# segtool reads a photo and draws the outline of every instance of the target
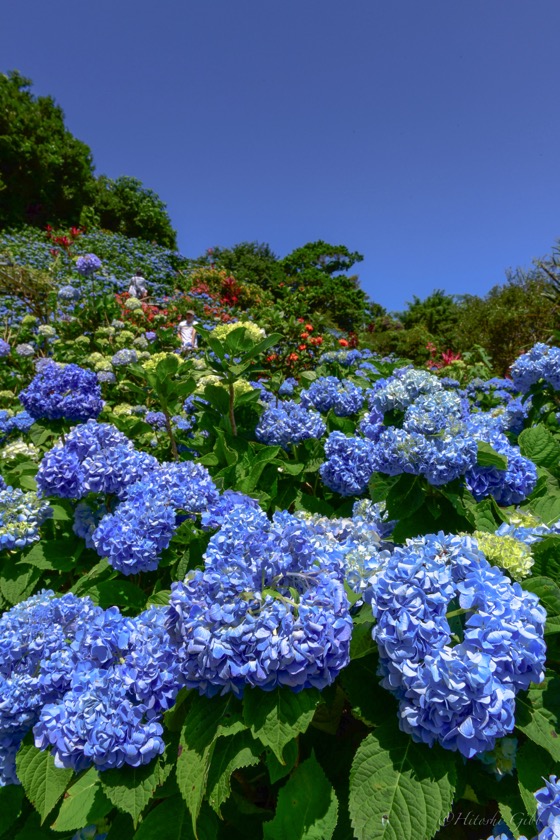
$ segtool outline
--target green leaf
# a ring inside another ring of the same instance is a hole
[[[25,567],[23,568],[18,565],[4,571],[1,579],[0,577],[0,590],[3,596],[10,604],[14,605],[26,599],[34,592],[37,582],[40,577],[40,570],[33,567]]]
[[[542,576],[536,577],[530,577],[523,581],[523,588],[536,594],[547,612],[548,616],[560,616],[560,589],[554,581],[549,578]]]
[[[271,821],[264,823],[264,840],[331,840],[336,825],[338,813],[338,801],[333,788],[313,753],[310,757],[300,765],[279,793],[276,814]]]
[[[17,564],[26,564],[42,570],[70,571],[74,568],[85,547],[83,540],[77,540],[73,537],[64,539],[44,541],[35,544],[25,556]]]
[[[350,775],[349,813],[357,840],[430,840],[445,820],[452,806],[456,780],[456,765],[452,755],[438,746],[430,748],[423,744],[415,744],[410,737],[399,731],[396,720],[384,724],[367,736],[356,752]]]
[[[112,804],[102,792],[99,775],[95,768],[91,768],[72,785],[65,793],[57,818],[51,827],[56,831],[64,831],[77,830],[94,821],[91,814],[95,811],[97,818],[111,811]]]
[[[557,582],[560,582],[560,536],[550,536],[542,539],[532,545],[531,550],[534,559],[533,574],[545,576],[551,578]]]
[[[477,465],[481,467],[493,467],[502,470],[507,470],[507,457],[499,453],[489,444],[483,441],[478,441],[477,445],[478,449],[477,460]]]
[[[81,577],[74,585],[70,591],[79,596],[87,595],[90,587],[95,583],[97,584],[104,580],[106,580],[116,576],[116,572],[108,563],[105,558],[98,563],[86,574]]]
[[[0,787],[0,814],[2,815],[0,829],[0,835],[3,835],[13,824],[17,820],[21,813],[24,796],[24,792],[22,786],[13,785],[9,785],[4,787]]]
[[[389,519],[396,517],[401,518],[405,510],[408,518],[423,505],[425,498],[425,491],[422,479],[417,476],[412,476],[407,474],[403,474],[398,477],[397,482],[391,486],[386,497],[387,515]]]
[[[137,767],[126,765],[119,769],[104,771],[100,776],[103,791],[116,808],[132,817],[134,826],[138,824],[139,818],[153,796],[158,787],[163,783],[171,771],[172,765],[159,757],[148,765]]]
[[[135,833],[133,840],[195,840],[189,813],[181,797],[176,796],[163,802],[148,813]]]
[[[552,774],[559,774],[560,766],[554,764],[548,753],[532,741],[526,741],[518,751],[516,758],[517,775],[520,794],[523,800],[526,811],[530,816],[535,817],[537,803],[533,793],[543,786],[543,776],[547,777]]]
[[[146,603],[146,607],[153,606],[168,606],[171,594],[171,590],[160,590],[160,591],[149,596]]]
[[[167,355],[166,357],[158,362],[155,370],[158,380],[161,382],[171,378],[176,374],[179,367],[179,358],[175,355]]]
[[[40,816],[42,823],[64,793],[73,775],[73,771],[69,769],[59,769],[55,767],[53,757],[49,752],[39,750],[32,744],[23,743],[16,756],[16,767],[17,775],[24,789],[27,796]]]
[[[105,581],[91,587],[87,593],[92,599],[96,603],[105,610],[111,606],[127,607],[134,610],[140,610],[144,608],[146,601],[146,595],[138,586],[130,581],[119,579]]]
[[[178,786],[191,815],[193,829],[196,833],[197,822],[206,789],[209,769],[217,738],[223,735],[233,735],[247,728],[241,719],[241,706],[239,701],[230,695],[223,697],[208,698],[195,695],[190,699],[190,704],[179,742],[179,755],[176,768]]]
[[[258,764],[262,748],[258,742],[254,740],[248,731],[241,731],[230,737],[218,739],[213,753],[208,778],[207,790],[209,803],[216,812],[221,816],[221,807],[231,793],[230,779],[233,772],[238,769]]]
[[[279,780],[289,774],[297,761],[299,754],[298,743],[296,740],[292,740],[284,747],[283,756],[284,763],[279,762],[272,750],[269,747],[266,752],[265,763],[269,773],[270,782],[274,784]]]
[[[551,490],[544,495],[532,501],[531,505],[531,509],[536,515],[542,519],[545,524],[551,525],[560,519],[560,493]]]
[[[557,469],[560,461],[560,444],[550,431],[541,424],[537,424],[521,432],[518,439],[518,444],[520,448],[521,454],[533,461],[537,466],[541,466],[553,471]]]
[[[377,650],[377,646],[373,640],[372,635],[373,619],[370,613],[370,621],[365,623],[354,624],[353,629],[350,648],[350,655],[352,661],[366,656]]]
[[[396,719],[397,713],[397,705],[392,695],[380,686],[377,674],[378,655],[374,653],[350,663],[341,673],[339,678],[345,693],[352,708],[352,715],[370,726],[376,725],[388,718]]]
[[[314,689],[306,689],[296,694],[288,688],[278,688],[273,691],[265,692],[255,688],[250,688],[245,691],[243,702],[243,712],[245,723],[249,726],[254,737],[259,739],[265,746],[270,747],[279,761],[283,763],[283,750],[286,744],[308,728],[320,699],[320,693]]]
[[[516,727],[522,731],[529,739],[547,751],[555,761],[560,761],[560,675],[554,674],[541,684],[517,695],[516,702]]]

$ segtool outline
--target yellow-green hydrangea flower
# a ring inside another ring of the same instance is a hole
[[[479,531],[475,531],[473,535],[477,541],[480,549],[484,554],[489,562],[500,567],[506,571],[516,580],[520,580],[529,575],[534,562],[529,546],[509,535],[500,536],[493,534]]]
[[[261,341],[265,336],[265,331],[257,326],[255,323],[248,321],[238,321],[238,322],[227,324],[219,324],[212,332],[212,336],[222,341],[229,333],[240,327],[244,327],[250,337],[256,342]]]

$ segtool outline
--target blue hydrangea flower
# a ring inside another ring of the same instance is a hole
[[[113,356],[111,360],[113,365],[118,366],[123,366],[137,362],[138,358],[137,352],[133,349],[128,349],[124,348],[116,352]]]
[[[385,569],[376,577],[371,592],[373,613],[377,621],[373,634],[379,646],[382,685],[395,693],[399,701],[400,727],[415,739],[431,745],[436,741],[449,750],[457,750],[467,757],[493,749],[495,742],[514,728],[515,693],[543,680],[546,649],[543,639],[546,614],[535,595],[525,591],[488,563],[471,538],[448,536],[440,534],[408,541],[405,547],[395,549]],[[447,619],[448,607],[454,600],[464,612],[461,641],[453,644],[456,631],[452,620]]]
[[[356,413],[361,410],[364,400],[364,393],[362,388],[349,380],[341,380],[333,376],[320,377],[311,384],[309,388],[301,392],[301,404],[306,408],[313,407],[322,412],[327,412],[331,407],[337,416],[348,416]]]
[[[6,340],[0,339],[0,357],[4,357],[10,354],[11,349],[9,344]]]
[[[315,411],[309,411],[304,406],[289,400],[273,405],[269,405],[263,413],[256,428],[255,433],[258,440],[268,445],[279,445],[287,451],[291,445],[296,445],[305,440],[321,437],[326,431],[326,426],[320,415]]]
[[[58,291],[57,296],[60,301],[67,302],[75,302],[81,298],[81,294],[80,290],[68,284],[61,287]]]
[[[102,264],[101,260],[94,254],[90,253],[79,257],[76,262],[76,269],[83,277],[90,277],[101,268]]]
[[[30,415],[36,419],[83,421],[97,417],[103,408],[100,388],[94,373],[72,364],[61,367],[55,363],[49,363],[36,375],[27,388],[20,393],[19,398]]]
[[[23,491],[12,487],[0,490],[0,550],[8,550],[21,549],[40,539],[39,527],[51,514],[51,509],[47,503],[43,502],[38,498],[36,493]]]
[[[211,538],[205,558],[205,569],[189,573],[184,583],[173,584],[168,617],[168,626],[185,685],[209,696],[231,690],[239,696],[247,685],[270,690],[278,686],[289,686],[295,692],[307,687],[322,688],[331,683],[349,658],[349,644],[352,622],[348,612],[348,601],[340,577],[332,568],[332,551],[315,547],[304,523],[287,514],[276,515],[272,524],[263,512],[237,508],[226,516],[222,528]]]
[[[327,459],[321,466],[319,471],[322,480],[326,486],[343,496],[360,495],[365,491],[376,467],[375,462],[375,447],[371,441],[353,437],[348,438],[340,432],[333,432],[329,436],[325,445],[325,454]]]
[[[296,379],[292,377],[287,377],[281,384],[278,390],[278,395],[281,397],[292,396],[297,385],[298,384]]]

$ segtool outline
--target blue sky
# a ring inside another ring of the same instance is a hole
[[[279,257],[315,238],[346,245],[366,257],[356,268],[365,292],[389,310],[401,310],[414,295],[423,298],[439,287],[452,294],[484,294],[503,281],[507,267],[530,266],[532,259],[549,253],[560,233],[558,143],[559,135],[557,37],[560,26],[559,0],[333,0],[182,0],[99,0],[94,4],[14,0],[4,4],[0,29],[0,73],[15,68],[33,80],[35,95],[52,95],[64,110],[68,128],[92,148],[97,174],[136,176],[166,202],[183,253],[194,258],[213,245],[229,246],[244,240],[267,241]]]

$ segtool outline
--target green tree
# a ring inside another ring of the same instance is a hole
[[[370,301],[359,285],[358,277],[340,273],[348,270],[357,262],[363,260],[363,256],[356,252],[351,252],[343,245],[331,245],[319,239],[295,250],[280,261],[287,276],[286,284],[283,288],[284,303],[290,311],[297,309],[307,312],[317,311],[327,314],[335,325],[350,330],[362,329]]]
[[[285,273],[277,257],[267,243],[252,242],[242,242],[230,248],[214,247],[209,253],[210,260],[219,268],[223,268],[240,282],[258,285],[260,288],[273,291],[278,289],[279,283],[286,281]]]
[[[172,227],[165,205],[155,192],[143,186],[140,180],[125,175],[113,180],[104,175],[97,178],[95,196],[91,208],[86,208],[84,214],[93,211],[101,228],[148,241],[173,249],[177,248],[176,232]]]
[[[459,318],[459,307],[454,297],[439,289],[433,291],[431,295],[422,300],[414,294],[412,302],[407,303],[407,309],[399,315],[399,319],[407,331],[416,326],[422,326],[430,335],[433,341],[443,349],[453,349],[457,341],[457,326]]]
[[[63,110],[49,97],[36,97],[30,93],[31,81],[14,70],[6,74],[0,74],[0,229],[27,223],[43,227],[48,221],[54,225],[77,222],[83,206],[91,201],[95,186],[91,151],[87,145],[74,137],[65,127]]]

